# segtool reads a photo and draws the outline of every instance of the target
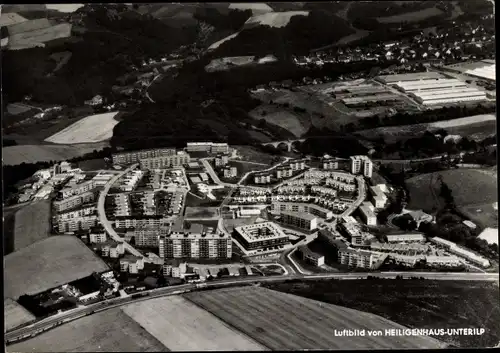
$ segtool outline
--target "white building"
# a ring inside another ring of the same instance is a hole
[[[377,225],[377,218],[374,212],[374,207],[371,203],[367,202],[364,202],[359,208],[362,219],[364,220],[366,224],[372,226]]]
[[[278,225],[271,222],[264,222],[260,223],[236,227],[235,230],[234,239],[238,241],[246,250],[250,250],[263,249],[271,247],[282,246],[289,243],[289,238]]]
[[[64,188],[60,191],[60,195],[62,195],[62,198],[68,198],[72,196],[83,194],[94,189],[96,186],[95,182],[92,180],[90,180],[76,185],[72,187]]]
[[[376,262],[378,258],[378,254],[368,251],[356,249],[346,248],[348,249],[340,249],[338,252],[338,258],[340,263],[348,266],[354,268],[359,268],[370,269],[375,262]]]
[[[46,198],[52,193],[53,189],[54,188],[50,185],[45,185],[41,187],[34,196],[35,199],[42,199]]]
[[[281,220],[281,224],[289,226],[299,228],[306,231],[311,231],[317,228],[318,224],[317,218],[311,214],[287,211],[282,211],[280,214]]]
[[[370,186],[369,190],[372,196],[372,201],[375,208],[379,209],[384,207],[388,199],[384,192],[377,186]]]
[[[360,155],[356,156],[352,156],[350,157],[351,163],[351,173],[354,174],[361,174],[368,178],[372,178],[373,168],[373,164],[371,160],[366,156]]]
[[[182,278],[185,274],[187,271],[187,265],[188,264],[184,263],[171,262],[163,265],[163,275],[167,277]]]
[[[416,233],[414,234],[403,234],[391,235],[387,235],[387,241],[390,243],[398,243],[419,242],[424,242],[426,238],[423,234]]]
[[[324,265],[325,261],[325,257],[321,255],[313,252],[307,247],[308,246],[302,245],[297,250],[302,257],[302,261],[303,260],[313,265],[318,267]]]
[[[490,261],[487,259],[470,251],[460,247],[455,243],[438,237],[428,238],[431,242],[444,248],[450,252],[463,258],[473,263],[481,266],[486,268],[490,266]]]
[[[93,233],[92,231],[89,235],[89,242],[93,244],[98,243],[102,243],[106,242],[107,238],[107,236],[105,232]]]
[[[144,269],[144,259],[145,258],[132,255],[126,255],[126,256],[120,259],[120,271],[123,272],[127,272],[133,274],[137,274],[140,270]]]

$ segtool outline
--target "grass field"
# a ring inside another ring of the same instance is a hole
[[[487,204],[491,205],[497,201],[497,176],[485,170],[477,169],[456,169],[441,172],[424,174],[408,179],[407,182],[410,194],[410,202],[408,206],[409,209],[421,209],[431,212],[443,206],[443,201],[439,198],[440,187],[440,183],[437,176],[441,175],[445,183],[450,187],[457,206],[467,208],[472,208]]]
[[[176,295],[162,298],[153,299],[124,307],[123,311],[163,344],[172,351],[211,351],[266,350],[262,346],[243,334],[229,327],[216,317],[187,300]]]
[[[410,12],[398,15],[391,16],[385,17],[378,17],[377,20],[378,22],[386,24],[390,24],[406,22],[418,22],[424,20],[428,18],[442,14],[442,11],[434,7],[418,11]]]
[[[107,265],[100,259],[77,238],[70,236],[53,236],[38,242],[5,256],[5,272],[13,275],[5,277],[4,284],[4,298],[12,298],[16,300],[23,294],[35,294],[90,275],[94,272],[102,272],[108,269]]]
[[[60,144],[92,143],[106,140],[112,137],[113,129],[119,122],[113,118],[120,112],[112,112],[108,113],[93,115],[86,118],[82,119],[45,140],[45,141]]]
[[[14,216],[15,222],[13,235],[14,239],[14,251],[21,249],[50,236],[50,228],[51,204],[50,200],[41,200],[29,204],[17,211]]]
[[[108,167],[106,163],[103,158],[99,158],[101,159],[95,159],[83,161],[75,163],[76,164],[76,168],[80,168],[84,171],[94,171],[100,169],[105,169]]]
[[[230,4],[229,5],[229,9],[245,10],[250,9],[254,15],[270,12],[273,12],[273,9],[268,5],[264,3],[232,3]]]
[[[473,327],[486,328],[484,336],[469,336],[459,335],[438,337],[449,343],[463,347],[490,347],[497,344],[500,340],[500,305],[498,301],[499,291],[498,283],[468,281],[390,280],[373,280],[333,281],[310,281],[298,283],[288,283],[265,285],[272,289],[294,294],[328,303],[339,305],[380,315],[408,327],[417,328],[450,328]]]
[[[5,165],[17,165],[23,163],[32,163],[44,161],[61,161],[80,156],[109,146],[109,142],[101,142],[95,143],[73,145],[52,145],[48,144],[42,145],[19,145],[6,147],[2,149],[3,155],[3,161]]]
[[[37,318],[23,307],[16,302],[9,298],[4,300],[4,315],[5,329],[10,330],[18,326],[35,320]]]
[[[333,334],[334,330],[353,329],[370,329],[399,328],[403,327],[381,317],[342,307],[330,305],[296,296],[258,287],[244,287],[189,293],[183,296],[192,301],[272,350],[325,349],[338,349],[347,350],[351,349],[404,348],[437,348],[443,345],[434,339],[418,337],[389,337],[385,336],[371,337],[337,337]]]
[[[216,207],[186,207],[185,216],[186,219],[214,219],[219,217],[219,209]]]
[[[70,37],[71,35],[72,24],[66,23],[61,23],[46,28],[42,28],[34,30],[21,33],[14,34],[9,36],[9,43],[8,48],[17,50],[31,47],[35,45],[57,39]]]
[[[0,27],[5,27],[13,25],[19,23],[27,21],[27,19],[14,12],[15,13],[4,13],[0,15]]]
[[[279,157],[274,156],[261,151],[255,147],[242,145],[240,146],[233,146],[237,151],[238,155],[241,156],[242,161],[266,164],[270,167],[273,164],[278,162],[275,161],[280,160]]]
[[[148,352],[164,352],[169,350],[120,309],[118,308],[109,310],[79,319],[50,330],[24,342],[17,343],[7,347],[7,352],[123,352],[127,351]]]
[[[245,28],[249,28],[253,26],[260,25],[266,25],[271,27],[275,27],[279,28],[287,26],[292,16],[308,16],[310,12],[306,11],[287,11],[285,12],[270,12],[250,17],[246,22],[244,26]]]
[[[267,122],[281,127],[292,133],[295,137],[300,137],[308,131],[311,125],[308,118],[301,117],[297,114],[272,105],[265,104],[256,108],[249,113],[251,117],[257,120],[263,119]]]

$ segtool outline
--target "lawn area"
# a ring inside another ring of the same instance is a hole
[[[199,206],[197,207],[186,207],[185,214],[184,218],[189,219],[211,219],[218,218],[219,216],[219,211],[218,207],[203,206]]]
[[[233,147],[237,150],[238,155],[241,156],[241,160],[244,161],[259,163],[265,164],[269,166],[276,163],[281,160],[281,157],[269,154],[262,151],[252,146],[242,146],[238,145]]]
[[[285,129],[290,132],[296,137],[300,137],[307,132],[311,125],[308,119],[296,113],[274,105],[264,104],[250,111],[249,115],[253,118],[257,120],[263,119],[267,122],[278,126]]]
[[[16,302],[9,298],[4,301],[5,329],[10,330],[20,325],[27,323],[36,319],[36,317],[22,306]]]
[[[110,168],[106,163],[103,158],[99,158],[101,159],[94,159],[82,161],[76,163],[76,168],[80,168],[84,171],[93,171],[101,169],[105,169]]]
[[[481,336],[470,336],[464,335],[435,337],[460,347],[490,347],[497,344],[500,340],[500,304],[498,300],[499,292],[498,283],[475,281],[442,281],[420,280],[390,280],[368,279],[364,280],[336,281],[332,280],[274,284],[267,284],[263,286],[276,290],[297,295],[331,304],[339,305],[376,314],[405,326],[415,328],[454,328],[471,327],[486,328],[486,333]]]
[[[13,252],[26,247],[38,241],[49,237],[51,232],[50,228],[51,206],[50,200],[41,200],[39,201],[35,201],[27,205],[16,212],[14,216],[13,245]]]

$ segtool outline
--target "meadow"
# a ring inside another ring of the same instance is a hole
[[[16,302],[9,298],[4,300],[4,308],[5,326],[6,332],[16,327],[29,322],[33,321],[37,318],[23,307]]]
[[[21,249],[50,236],[50,231],[51,204],[50,200],[41,200],[33,202],[18,210],[14,216],[14,224],[13,237],[14,251]]]

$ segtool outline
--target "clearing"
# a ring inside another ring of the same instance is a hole
[[[456,169],[439,172],[424,174],[406,180],[410,194],[410,202],[408,206],[409,209],[421,209],[427,212],[431,212],[441,207],[441,203],[439,199],[440,187],[440,183],[437,177],[441,176],[443,180],[450,188],[457,206],[462,207],[476,207],[487,204],[491,205],[497,201],[497,180],[496,176],[481,169]],[[433,194],[436,197],[428,197]]]
[[[249,114],[251,117],[257,120],[263,119],[267,122],[285,129],[290,132],[296,137],[300,137],[308,131],[311,126],[310,120],[305,116],[301,116],[297,113],[293,113],[282,108],[272,105],[264,104],[252,110]]]
[[[17,343],[7,347],[7,352],[31,352],[35,350],[39,352],[122,352],[128,351],[145,352],[164,352],[169,350],[120,309],[112,309],[76,320],[55,328],[25,341]]]
[[[15,225],[14,226],[13,237],[14,251],[21,249],[50,236],[51,200],[39,200],[31,203],[22,208],[15,213],[14,218]]]
[[[233,147],[237,150],[237,155],[241,157],[240,161],[258,163],[261,165],[266,164],[267,166],[259,169],[264,169],[270,167],[274,164],[282,160],[282,157],[278,156],[274,156],[264,152],[260,150],[255,147],[246,145],[238,145]],[[259,165],[255,165],[257,171]]]
[[[52,236],[5,256],[5,273],[12,274],[4,278],[4,298],[12,298],[16,300],[23,294],[33,295],[44,291],[88,276],[95,272],[103,272],[110,268],[77,238],[72,236]]]
[[[100,150],[110,145],[107,141],[98,143],[71,145],[19,145],[6,147],[2,148],[4,165],[17,165],[23,163],[33,163],[45,161],[61,161],[84,155],[92,152],[95,150]]]
[[[5,327],[6,331],[8,331],[23,324],[36,320],[36,317],[22,306],[16,302],[9,298],[4,300],[4,305]]]
[[[422,21],[428,18],[439,15],[443,13],[442,11],[434,7],[429,8],[417,11],[405,13],[403,14],[385,17],[378,17],[377,20],[379,23],[390,24],[406,22],[417,22]]]
[[[391,328],[404,329],[405,327],[378,316],[338,306],[326,304],[316,301],[259,287],[242,287],[189,293],[183,296],[243,332],[265,346],[273,350],[334,349],[340,349],[347,350],[351,349],[412,348],[443,348],[443,343],[428,337],[392,337],[384,336],[372,337],[368,336],[360,337],[337,337],[333,334],[334,330],[353,329],[387,329]]]
[[[500,311],[498,282],[410,280],[392,280],[367,279],[361,280],[337,281],[333,280],[272,284],[264,285],[269,288],[333,304],[340,305],[377,314],[405,326],[415,328],[432,328],[436,329],[445,328],[477,327],[486,328],[486,333],[481,336],[456,335],[452,336],[442,336],[438,338],[461,347],[490,347],[497,344],[500,340],[500,323],[498,319]],[[378,329],[390,328],[385,325],[381,325]]]
[[[113,128],[119,123],[114,117],[120,112],[110,112],[89,116],[84,118],[48,138],[44,141],[60,144],[94,143],[110,139],[113,134]]]
[[[219,217],[219,208],[217,207],[186,207],[185,214],[185,219],[218,219]]]
[[[310,12],[306,11],[286,11],[284,12],[274,12],[262,14],[250,17],[244,24],[244,28],[248,28],[259,25],[265,25],[278,28],[287,26],[292,16],[308,16]]]
[[[179,296],[170,296],[162,298],[153,299],[125,306],[123,311],[163,344],[172,351],[202,351],[238,351],[267,350],[263,346],[230,327],[213,315],[200,308],[191,302]]]

